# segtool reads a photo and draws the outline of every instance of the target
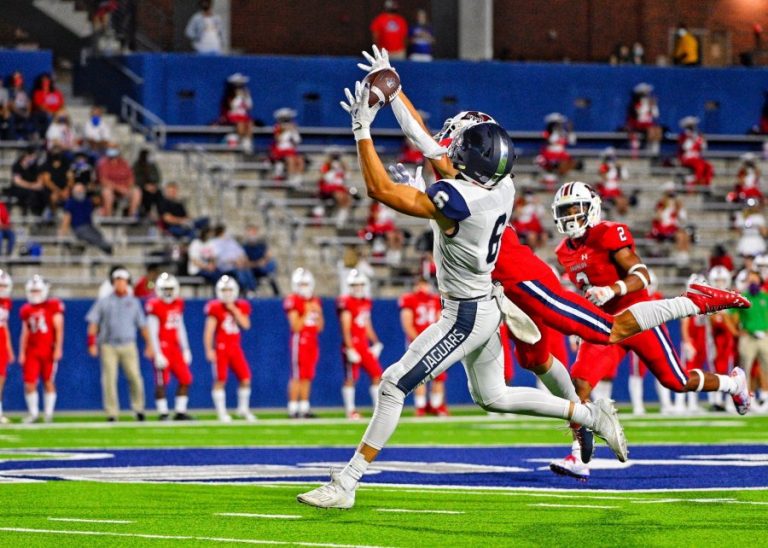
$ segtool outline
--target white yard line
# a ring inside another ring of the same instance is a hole
[[[408,509],[386,508],[377,508],[376,511],[380,512],[403,513],[431,514],[438,514],[459,515],[466,513],[462,511],[432,510],[420,510]]]
[[[135,523],[135,521],[127,520],[100,519],[94,519],[72,518],[62,518],[48,517],[48,521],[67,522],[97,523],[118,524],[130,524]]]
[[[277,514],[267,514],[245,513],[215,513],[216,516],[233,517],[257,518],[270,519],[300,519],[304,516],[299,515]]]
[[[527,506],[541,507],[560,508],[573,508],[596,509],[613,509],[618,508],[617,506],[599,505],[586,505],[578,504],[574,505],[568,504],[561,504],[539,503],[532,503]]]
[[[213,537],[170,535],[139,533],[127,533],[96,531],[57,530],[22,528],[0,527],[0,531],[37,534],[97,536],[154,539],[234,543],[265,545],[292,545],[314,547],[343,548],[386,548],[378,546],[368,546],[341,544],[291,541],[283,541],[260,539],[248,539]]]

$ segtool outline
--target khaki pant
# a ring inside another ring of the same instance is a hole
[[[134,412],[143,412],[145,407],[145,401],[143,380],[140,373],[137,347],[135,343],[120,345],[102,344],[100,348],[101,363],[102,367],[101,378],[104,409],[108,416],[117,417],[119,410],[119,406],[117,386],[118,374],[118,362],[129,384],[131,407]]]
[[[756,358],[758,360],[763,376],[768,376],[768,337],[758,338],[748,334],[744,334],[739,337],[738,349],[739,353],[740,365],[745,372],[749,383],[752,366]]]

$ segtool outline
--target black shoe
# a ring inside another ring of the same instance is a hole
[[[301,415],[300,418],[307,419],[314,419],[319,417],[311,411]]]
[[[117,417],[112,416],[108,416],[106,420],[108,421],[106,422],[117,422]]]
[[[300,418],[300,415],[297,413],[291,413],[290,415],[289,413],[289,418],[292,419],[296,419]]]
[[[715,412],[725,412],[726,410],[725,406],[721,405],[714,404],[710,407],[710,411]]]
[[[135,415],[135,417],[136,421],[140,422],[144,422],[146,420],[145,413],[141,412],[137,412]]]
[[[160,414],[158,418],[161,421],[167,421],[169,420],[169,416],[166,412],[166,414]]]
[[[192,416],[186,413],[182,413],[178,412],[174,414],[173,420],[176,421],[187,421],[194,420]]]

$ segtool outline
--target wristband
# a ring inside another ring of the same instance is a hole
[[[96,346],[96,342],[97,338],[95,334],[88,334],[87,337],[87,341],[88,347]]]
[[[623,280],[619,280],[615,283],[618,285],[619,289],[619,296],[623,296],[627,294],[627,288],[626,284]]]
[[[368,139],[372,139],[369,127],[363,127],[353,130],[353,134],[356,142],[361,140]]]

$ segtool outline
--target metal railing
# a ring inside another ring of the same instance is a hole
[[[167,133],[166,129],[167,125],[163,120],[134,100],[127,96],[123,96],[121,102],[121,116],[122,120],[129,124],[132,129],[142,134],[150,142],[162,148],[165,145]]]

